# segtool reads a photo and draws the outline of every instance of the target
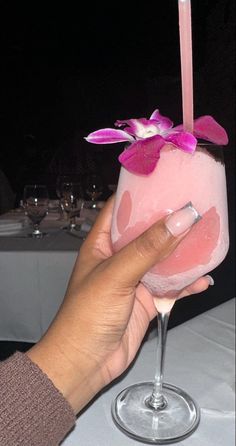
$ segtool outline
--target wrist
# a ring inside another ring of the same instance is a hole
[[[62,341],[49,339],[45,336],[42,340],[30,349],[27,354],[32,361],[37,364],[40,368],[48,377],[59,391],[61,392],[72,408],[75,414],[81,411],[92,398],[104,387],[105,383],[100,372],[99,366],[90,355],[86,351],[82,351],[78,348],[74,348],[67,339]]]

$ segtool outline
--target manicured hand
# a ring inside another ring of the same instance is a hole
[[[140,236],[115,254],[112,253],[110,234],[114,198],[111,198],[101,212],[81,249],[73,270],[63,304],[55,320],[42,340],[28,352],[30,358],[40,366],[67,398],[76,413],[101,389],[124,371],[133,360],[139,348],[150,322],[157,315],[152,296],[140,282],[141,278],[150,268],[170,254],[180,242],[186,233],[176,236],[171,233],[165,219],[160,220]],[[200,292],[208,288],[211,279],[207,276],[201,278],[181,292],[181,297]]]

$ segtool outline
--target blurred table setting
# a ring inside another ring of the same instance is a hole
[[[32,225],[25,212],[23,206],[12,210],[0,216],[0,237],[27,238],[30,234]],[[75,217],[75,223],[79,230],[77,236],[86,236],[86,233],[90,230],[105,202],[101,201],[98,202],[82,200],[80,212]],[[59,200],[49,200],[48,213],[42,221],[40,225],[44,231],[51,235],[52,235],[59,230],[65,230],[68,223],[68,216],[60,209]],[[76,236],[76,229],[72,234]]]
[[[79,250],[104,203],[99,201],[94,208],[94,202],[84,201],[80,214],[75,220],[76,226],[73,230],[68,230],[68,220],[65,214],[61,212],[58,200],[49,200],[48,213],[39,225],[45,235],[41,237],[31,237],[32,231],[32,226],[22,206],[0,216],[0,293],[1,297],[0,304],[0,340],[31,342],[36,342],[46,330],[54,317],[63,299],[71,272]]]
[[[11,218],[11,214],[9,217],[10,218],[4,218],[0,219],[0,236],[12,236],[20,234],[24,229],[25,225],[25,219],[19,218]]]

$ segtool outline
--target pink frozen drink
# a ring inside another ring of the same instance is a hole
[[[202,217],[172,254],[166,259],[157,265],[143,277],[142,281],[145,285],[155,296],[176,297],[183,288],[219,265],[226,255],[229,243],[228,234],[227,202],[225,172],[224,165],[220,159],[215,159],[214,155],[203,146],[198,146],[194,154],[187,153],[167,144],[162,148],[159,161],[151,174],[147,176],[138,175],[130,172],[122,167],[119,180],[114,211],[111,236],[114,250],[118,250],[135,238],[160,218],[182,207],[190,200]],[[215,147],[216,152],[221,150]]]

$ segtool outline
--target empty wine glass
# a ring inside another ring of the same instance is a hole
[[[102,195],[103,191],[103,184],[102,179],[99,175],[95,174],[92,174],[88,176],[86,180],[86,193],[94,203],[94,206],[92,207],[96,207],[96,202],[98,198]]]
[[[48,212],[49,200],[49,196],[48,191],[45,185],[39,185],[35,184],[33,185],[27,185],[24,187],[23,202],[25,213],[32,222],[33,224],[33,232],[29,236],[36,238],[42,238],[45,234],[39,229],[41,221],[44,219]]]
[[[60,215],[59,220],[63,220],[64,218],[64,212],[62,200],[62,185],[65,183],[71,183],[74,181],[76,181],[76,179],[70,175],[58,175],[56,179],[55,189],[57,197],[58,197],[59,201],[59,207]]]
[[[76,223],[76,217],[80,217],[80,212],[83,206],[83,201],[81,197],[81,187],[80,183],[65,182],[61,184],[61,205],[64,211],[67,215],[69,220],[69,225],[65,228],[71,230],[80,229]]]

